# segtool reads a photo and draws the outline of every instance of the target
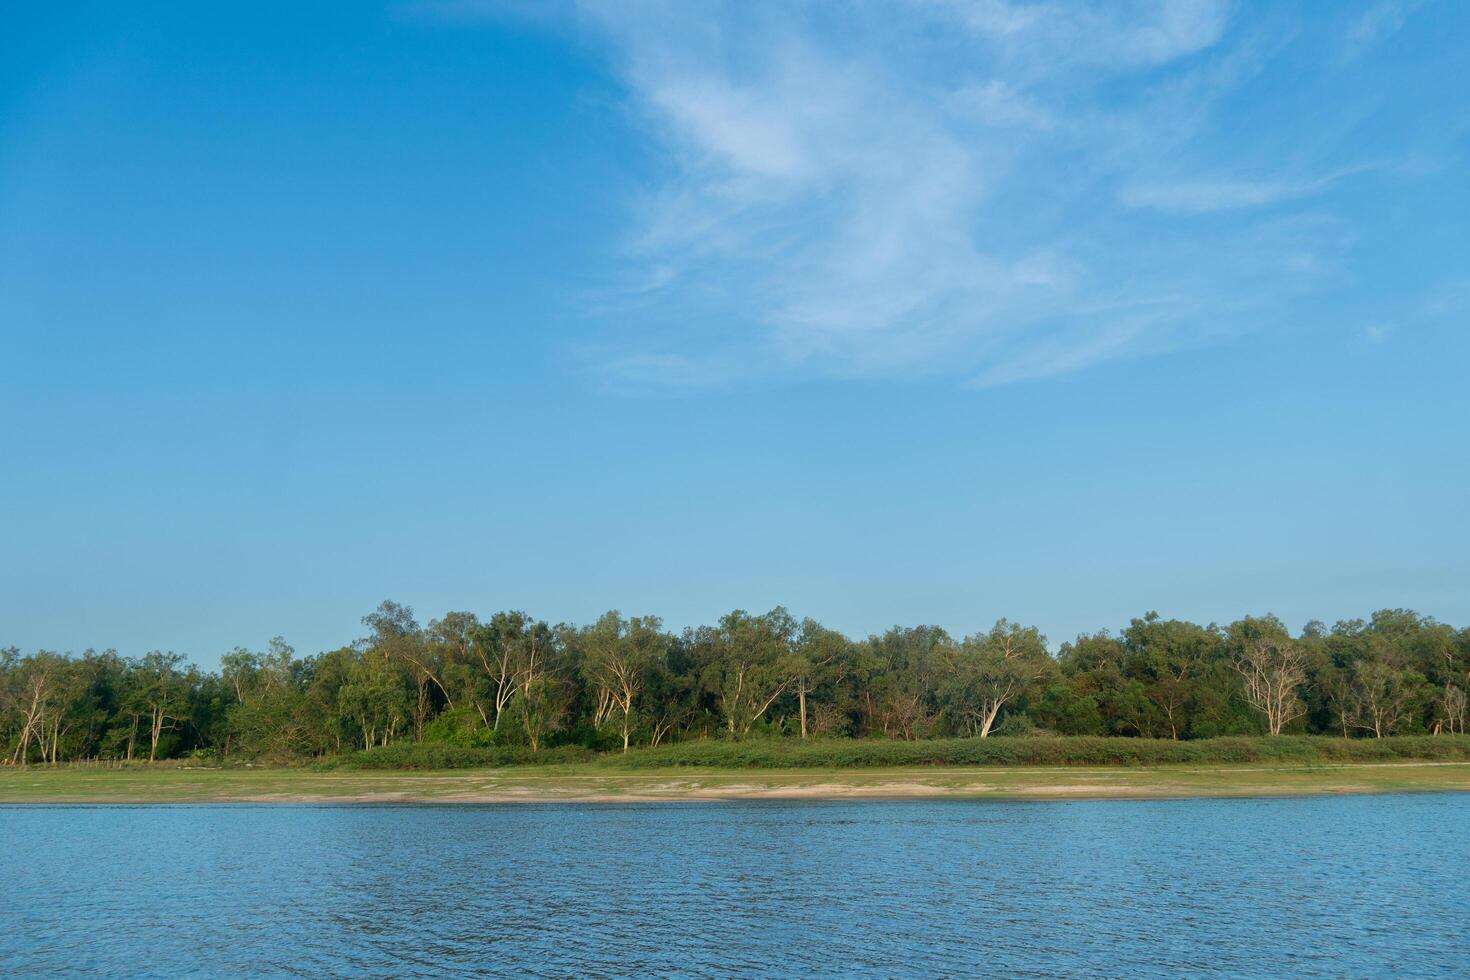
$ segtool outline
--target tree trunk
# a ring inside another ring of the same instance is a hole
[[[421,677],[419,681],[414,721],[415,729],[415,738],[418,742],[423,740],[423,732],[430,709],[429,701],[428,680]]]
[[[151,719],[150,738],[150,748],[149,763],[155,762],[157,748],[161,735],[163,720],[163,713],[161,708],[155,708]]]
[[[986,707],[979,733],[979,738],[987,738],[1001,707],[1001,702],[997,702]]]

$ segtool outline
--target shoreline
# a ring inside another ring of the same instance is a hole
[[[214,770],[173,768],[105,770],[0,769],[0,805],[159,805],[163,804],[404,805],[459,805],[537,803],[597,804],[678,802],[911,800],[1034,801],[1297,797],[1427,792],[1470,792],[1470,762],[1425,761],[1306,766],[1156,767],[914,767],[871,769],[660,769],[620,770],[593,765],[432,771],[315,771],[303,769]]]

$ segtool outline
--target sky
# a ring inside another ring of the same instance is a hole
[[[361,617],[386,598],[411,605],[423,623],[449,610],[523,609],[554,622],[654,612],[674,629],[780,605],[858,637],[898,624],[934,623],[962,636],[1004,617],[1039,626],[1057,644],[1152,611],[1208,624],[1272,611],[1294,628],[1399,607],[1470,625],[1470,97],[1463,64],[1470,4],[1397,0],[1337,3],[960,0],[800,3],[397,0],[388,3],[12,4],[0,23],[0,646],[179,651],[208,666],[235,645],[259,650],[276,634],[307,654],[362,637]]]

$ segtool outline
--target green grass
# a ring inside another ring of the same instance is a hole
[[[1287,737],[1174,742],[1127,739],[993,739],[920,742],[795,741],[705,742],[597,757],[581,749],[557,749],[533,755],[518,749],[463,749],[439,745],[393,746],[310,767],[197,769],[180,765],[136,766],[116,769],[0,767],[0,803],[337,802],[471,802],[893,797],[937,797],[1018,799],[1152,798],[1397,792],[1440,790],[1470,791],[1470,737],[1411,737],[1375,740]]]
[[[88,804],[249,802],[300,803],[599,802],[702,799],[859,798],[1084,799],[1267,796],[1448,790],[1470,791],[1470,762],[1398,762],[1297,766],[1281,765],[1121,767],[902,767],[863,769],[695,769],[627,770],[596,764],[419,771],[272,769],[196,770],[145,766],[119,770],[30,768],[0,770],[0,803],[84,803]]]
[[[1470,736],[1406,736],[1381,739],[1347,739],[1310,736],[1232,737],[1191,741],[1082,737],[955,739],[906,742],[878,740],[817,740],[771,739],[740,742],[701,741],[601,755],[579,747],[561,747],[534,753],[523,747],[470,748],[431,743],[404,743],[356,753],[318,764],[318,768],[358,770],[489,768],[522,765],[559,765],[582,762],[627,769],[686,767],[739,769],[826,768],[846,769],[921,766],[1132,766],[1285,763],[1304,765],[1350,762],[1381,762],[1411,759],[1449,761],[1470,760]]]

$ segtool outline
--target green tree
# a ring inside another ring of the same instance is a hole
[[[569,704],[566,672],[556,634],[543,622],[536,622],[526,629],[518,648],[513,705],[520,723],[522,733],[533,752],[539,751],[548,736],[563,723]]]
[[[638,704],[649,675],[663,654],[666,643],[658,617],[648,616],[624,620],[617,611],[609,611],[581,636],[583,655],[582,670],[595,701],[594,726],[600,727],[607,718],[617,719],[624,753],[628,752]]]
[[[186,666],[184,655],[154,651],[142,657],[135,668],[139,683],[133,694],[136,706],[135,715],[146,719],[149,742],[149,763],[156,761],[165,732],[172,731],[179,722],[188,718],[188,693],[195,679],[192,668]]]
[[[744,738],[769,709],[795,682],[799,667],[792,653],[798,630],[796,623],[785,609],[779,607],[761,616],[752,616],[742,610],[736,610],[722,618],[709,646],[713,655],[705,670],[704,683],[713,695],[727,735],[731,739]]]
[[[797,699],[800,737],[805,740],[812,725],[808,702],[815,692],[824,692],[827,696],[825,704],[830,705],[833,699],[832,689],[847,673],[851,666],[852,644],[842,634],[824,627],[811,618],[802,622],[791,659],[794,671],[793,690]],[[836,723],[835,717],[824,713],[818,725],[824,734],[829,734]]]
[[[988,633],[970,636],[950,652],[948,681],[944,692],[945,710],[958,721],[965,732],[983,738],[988,737],[1002,710],[1020,700],[1033,685],[1057,674],[1056,664],[1047,652],[1045,640],[1035,627],[1025,627],[1000,619]]]

